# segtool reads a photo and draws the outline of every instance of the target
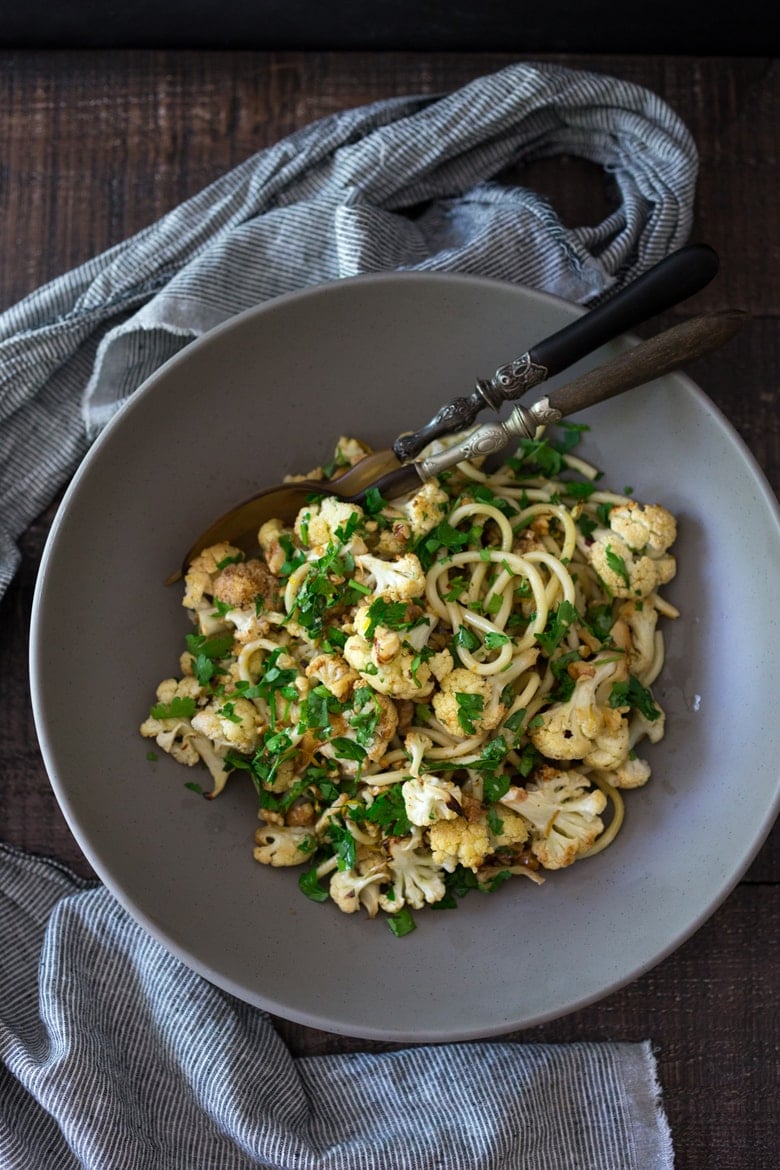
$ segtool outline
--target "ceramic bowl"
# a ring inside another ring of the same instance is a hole
[[[357,434],[378,448],[425,422],[435,409],[582,312],[579,308],[525,288],[472,277],[406,273],[360,277],[289,295],[237,317],[190,345],[151,377],[104,430],[73,479],[51,531],[37,587],[31,645],[32,690],[37,729],[51,783],[74,835],[95,870],[125,908],[175,955],[219,987],[276,1015],[332,1032],[397,1042],[460,1040],[508,1033],[579,1009],[637,978],[681,944],[710,916],[748,867],[777,815],[780,728],[773,689],[759,683],[774,676],[780,651],[776,593],[780,572],[778,503],[749,451],[705,393],[683,374],[670,376],[584,412],[590,429],[579,452],[600,466],[612,487],[632,486],[638,499],[662,502],[679,517],[678,574],[664,593],[682,612],[667,627],[667,663],[654,691],[668,714],[665,739],[647,750],[654,776],[644,789],[626,793],[627,820],[614,845],[595,858],[549,875],[542,888],[518,880],[490,896],[471,894],[455,911],[421,913],[415,932],[399,940],[379,921],[308,901],[298,890],[296,871],[259,866],[251,857],[256,808],[249,785],[233,781],[216,801],[204,801],[183,785],[192,775],[168,757],[147,761],[148,743],[137,733],[159,680],[172,674],[188,626],[179,588],[162,584],[205,524],[254,491],[328,458],[339,433]],[[624,337],[572,370],[577,373],[635,343]]]

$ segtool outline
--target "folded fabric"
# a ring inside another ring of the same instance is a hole
[[[126,397],[165,360],[202,332],[246,308],[305,285],[385,269],[459,271],[523,283],[590,306],[686,242],[690,230],[698,161],[694,141],[676,114],[654,93],[625,81],[548,64],[519,63],[475,80],[449,95],[400,97],[329,116],[264,149],[146,229],[38,290],[0,316],[0,596],[19,562],[15,540],[67,480],[95,435]],[[555,155],[576,155],[600,165],[608,178],[615,209],[597,225],[566,228],[548,202],[534,191],[499,182],[506,169]]]
[[[61,866],[0,845],[0,1050],[3,1062],[0,1101],[0,1164],[4,1170],[232,1170],[555,1170],[664,1170],[673,1166],[670,1132],[660,1101],[654,1057],[648,1043],[521,1044],[499,1041],[409,1047],[396,1051],[293,1058],[266,1014],[226,995],[181,964],[134,922],[104,888],[80,881]]]

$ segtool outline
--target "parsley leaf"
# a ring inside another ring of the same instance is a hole
[[[570,601],[565,600],[560,602],[556,609],[549,615],[545,630],[537,635],[537,640],[549,658],[565,636],[571,624],[577,617],[577,611]]]
[[[474,722],[481,717],[484,706],[484,698],[480,694],[456,692],[455,696],[458,708],[458,722],[463,731],[468,735],[472,735],[476,733]]]
[[[348,829],[342,824],[331,818],[327,831],[327,836],[333,847],[333,853],[338,857],[338,870],[354,869],[357,859],[357,843]]]
[[[367,753],[365,748],[355,741],[347,737],[341,736],[337,736],[330,740],[331,745],[337,758],[361,762],[366,758]]]
[[[654,721],[661,717],[661,712],[655,703],[649,689],[643,686],[635,676],[630,675],[628,682],[619,682],[613,683],[608,700],[611,708],[626,706],[638,710],[648,721]]]
[[[489,649],[496,649],[510,642],[509,636],[496,631],[489,631],[485,634],[484,641],[485,647]]]
[[[150,708],[150,716],[157,719],[178,718],[190,718],[196,712],[196,700],[192,697],[176,696],[168,703],[157,703]]]
[[[408,906],[404,906],[401,910],[387,918],[387,924],[392,933],[397,937],[403,937],[413,932],[416,928],[416,924]]]
[[[298,881],[299,888],[307,897],[316,902],[326,902],[330,896],[328,890],[321,885],[317,873],[316,863],[300,875]]]
[[[617,575],[619,576],[627,587],[630,587],[630,579],[625,560],[618,554],[614,552],[611,545],[607,545],[605,554],[608,567]]]
[[[233,644],[233,634],[226,634],[210,636],[188,633],[185,639],[187,648],[193,656],[216,660],[223,658],[231,652]]]
[[[378,795],[360,816],[360,820],[375,824],[381,827],[385,835],[402,837],[408,835],[412,829],[406,810],[401,783],[390,786]]]
[[[364,636],[370,642],[378,625],[393,631],[409,631],[421,625],[430,624],[430,619],[424,614],[412,619],[408,618],[409,604],[404,601],[391,601],[380,595],[370,605],[367,612],[368,623]]]

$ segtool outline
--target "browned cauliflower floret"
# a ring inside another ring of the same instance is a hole
[[[410,601],[421,597],[425,591],[425,576],[418,557],[414,554],[407,553],[391,561],[368,554],[358,555],[356,561],[363,574],[363,580],[372,587],[375,596],[381,596],[391,601]]]
[[[390,887],[378,897],[380,906],[390,913],[396,913],[407,904],[414,909],[421,909],[426,903],[433,904],[444,898],[446,890],[441,869],[432,859],[423,842],[421,829],[415,828],[408,837],[392,839],[387,847]]]
[[[182,603],[186,608],[195,609],[204,600],[204,596],[212,597],[214,578],[220,572],[218,565],[244,558],[241,550],[227,542],[220,542],[205,549],[192,559],[185,575],[185,592]]]
[[[330,544],[348,547],[354,556],[366,552],[366,546],[362,538],[353,532],[346,540],[342,538],[354,522],[353,517],[363,520],[365,514],[359,505],[331,496],[307,504],[300,510],[295,521],[294,532],[300,544],[323,553]]]
[[[417,491],[405,501],[393,504],[383,510],[383,516],[390,525],[379,534],[378,551],[384,555],[404,554],[410,541],[426,534],[440,522],[450,505],[450,498],[435,480],[429,480]]]
[[[313,659],[306,668],[305,673],[307,678],[316,680],[324,685],[340,702],[344,702],[352,692],[355,685],[361,681],[360,675],[346,661],[340,654],[334,653],[320,654]]]
[[[615,787],[625,789],[641,787],[651,778],[651,768],[648,762],[637,755],[624,761],[613,770],[604,773],[605,779]]]
[[[330,879],[329,888],[330,897],[344,913],[355,913],[362,905],[366,910],[369,918],[374,918],[378,912],[381,887],[390,883],[391,876],[384,853],[360,845],[357,850],[357,862],[355,868],[335,871]]]
[[[506,711],[500,700],[501,687],[496,679],[476,674],[464,667],[457,667],[441,679],[441,689],[434,694],[432,702],[435,715],[451,734],[462,737],[466,735],[479,734],[497,727]]]
[[[531,826],[531,850],[546,869],[563,868],[573,863],[579,854],[589,850],[604,827],[600,815],[608,803],[604,794],[599,788],[591,788],[585,776],[575,770],[563,772],[551,767],[541,767],[535,772],[533,781],[524,788],[512,786],[499,802],[521,815]]]
[[[492,831],[492,846],[497,849],[513,849],[527,841],[529,834],[528,826],[525,820],[518,814],[503,806],[498,813],[498,820],[501,826]]]
[[[338,759],[341,771],[347,775],[356,775],[363,762],[375,763],[381,759],[396,731],[398,719],[397,710],[391,698],[362,685],[354,694],[351,706],[331,715],[330,722],[332,736],[338,740],[352,740],[365,754],[358,759],[345,758],[342,748],[333,745],[330,739],[319,746],[320,753],[327,758]]]
[[[663,506],[656,504],[642,504],[636,501],[630,500],[623,504],[617,505],[610,510],[609,519],[609,527],[621,537],[634,552],[646,552],[651,558],[658,558],[667,552],[676,539],[677,529],[675,517]]]
[[[318,843],[315,835],[308,827],[294,826],[281,826],[274,824],[268,824],[257,829],[255,833],[255,847],[253,851],[254,859],[262,864],[278,867],[296,866],[310,858],[316,851]]]
[[[611,508],[609,515],[609,527],[596,528],[591,535],[591,542],[584,545],[584,550],[596,572],[614,596],[628,598],[645,597],[672,579],[676,572],[676,559],[667,551],[676,537],[676,522],[672,514],[660,505],[642,505],[632,500]]]
[[[265,605],[275,607],[278,602],[278,594],[279,582],[263,561],[253,558],[242,562],[228,564],[214,577],[213,588],[213,596],[224,604],[237,609],[253,606],[259,596]]]
[[[258,542],[265,561],[271,573],[275,575],[279,574],[287,559],[287,553],[283,545],[283,537],[291,537],[291,530],[285,527],[280,519],[275,518],[267,521],[261,526],[258,532]]]
[[[336,466],[335,475],[342,468],[355,465],[367,455],[372,453],[372,448],[363,441],[351,436],[340,436],[337,441],[334,453],[334,462]]]
[[[629,601],[621,606],[619,612],[619,621],[624,624],[628,634],[628,653],[631,672],[644,684],[649,678],[661,648],[658,644],[660,636],[657,632],[658,613],[653,605],[644,604],[640,601]]]
[[[613,768],[627,757],[630,747],[628,722],[623,718],[620,709],[608,706],[608,694],[601,695],[599,691],[626,677],[625,659],[608,659],[600,663],[582,664],[571,697],[565,702],[554,703],[535,717],[528,731],[530,740],[541,754],[553,760],[583,760],[594,767]]]
[[[250,753],[256,749],[260,716],[251,700],[239,697],[229,696],[225,701],[208,705],[194,715],[192,721],[193,728],[208,738],[218,747],[231,747],[245,754]]]

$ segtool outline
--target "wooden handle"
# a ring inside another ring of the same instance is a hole
[[[718,348],[730,340],[748,319],[749,313],[741,310],[728,310],[702,314],[644,341],[602,366],[598,367],[550,393],[547,397],[550,406],[564,417],[678,369],[684,364]]]

